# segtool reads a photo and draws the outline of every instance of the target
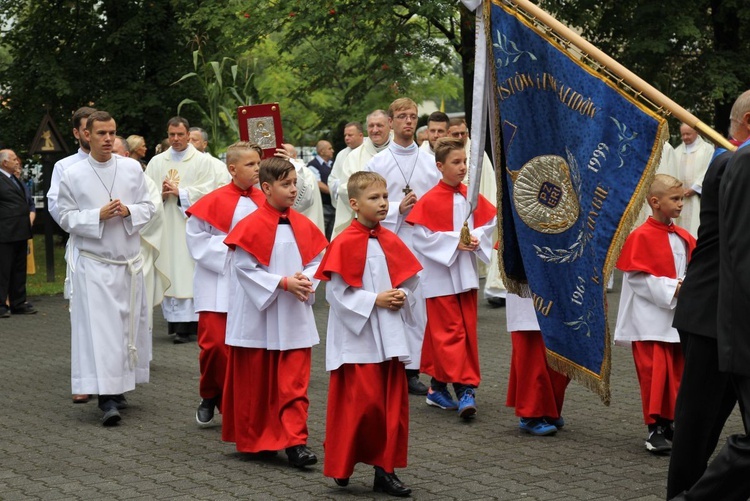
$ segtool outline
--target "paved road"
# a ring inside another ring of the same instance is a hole
[[[128,395],[129,405],[119,426],[107,429],[99,425],[100,413],[94,403],[73,406],[70,399],[69,321],[66,300],[58,296],[35,299],[39,315],[0,320],[0,500],[145,500],[386,499],[371,492],[372,468],[358,464],[348,489],[339,488],[322,475],[322,461],[305,472],[288,467],[284,453],[271,460],[257,460],[236,453],[233,445],[220,442],[220,427],[198,429],[193,417],[197,402],[198,368],[196,343],[174,346],[157,311],[151,381]],[[414,499],[585,500],[662,500],[669,458],[646,453],[638,389],[630,351],[616,346],[613,359],[611,407],[601,405],[599,398],[575,383],[570,386],[564,409],[566,427],[554,437],[532,437],[520,434],[513,411],[504,406],[510,355],[510,340],[505,327],[504,309],[493,309],[480,300],[479,333],[483,382],[478,392],[479,416],[471,423],[461,422],[454,413],[425,406],[423,397],[411,397],[409,467],[398,474],[414,490]],[[327,376],[324,369],[324,345],[314,348],[310,398],[310,445],[322,460]],[[322,302],[315,307],[318,328],[324,333],[328,309]],[[609,293],[612,329],[619,294]],[[736,411],[725,431],[736,432],[742,429]]]

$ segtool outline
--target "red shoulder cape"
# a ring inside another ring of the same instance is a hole
[[[418,273],[422,268],[419,262],[409,249],[397,235],[379,224],[374,228],[370,229],[354,219],[348,227],[331,242],[316,273],[315,277],[321,280],[330,280],[332,272],[341,275],[345,282],[352,287],[362,287],[362,276],[364,272],[367,250],[368,239],[372,237],[377,238],[384,252],[392,287],[397,287],[405,281]]]
[[[328,242],[322,232],[305,216],[291,209],[281,212],[265,202],[257,210],[240,221],[229,233],[224,243],[234,250],[238,246],[254,256],[264,267],[269,265],[280,217],[288,218],[304,265],[309,263],[326,248]]]
[[[639,227],[628,236],[616,265],[618,269],[625,272],[634,271],[645,272],[657,277],[677,278],[674,263],[674,259],[668,237],[668,233],[675,233],[686,242],[688,261],[696,244],[695,239],[684,229],[674,224],[667,225],[649,216],[647,221]]]
[[[186,211],[187,216],[194,216],[210,224],[225,233],[229,232],[236,207],[241,196],[250,197],[259,208],[265,204],[265,196],[261,190],[251,187],[247,190],[242,190],[232,182],[230,183],[211,192],[201,198]]]
[[[454,231],[453,210],[453,195],[458,192],[466,199],[467,193],[467,187],[461,183],[456,187],[450,186],[441,180],[438,184],[419,199],[406,219],[406,222],[413,225],[418,224],[424,226],[433,232],[440,231]],[[479,195],[476,209],[473,211],[474,223],[474,228],[485,225],[497,215],[496,208],[483,196]]]

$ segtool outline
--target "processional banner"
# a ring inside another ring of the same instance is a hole
[[[490,108],[499,151],[498,182],[500,221],[500,266],[508,291],[533,299],[550,366],[593,389],[608,405],[611,337],[608,325],[606,284],[627,235],[638,216],[660,155],[667,128],[665,119],[644,103],[639,102],[601,67],[514,6],[511,0],[486,2],[484,16],[492,69],[494,94]]]

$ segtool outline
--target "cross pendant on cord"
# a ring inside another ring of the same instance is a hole
[[[413,191],[409,186],[408,183],[405,188],[401,191],[403,192],[405,196],[409,194],[409,193]]]

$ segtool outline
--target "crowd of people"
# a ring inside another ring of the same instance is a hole
[[[227,148],[224,162],[207,153],[207,133],[177,116],[166,122],[168,147],[145,162],[146,144],[141,136],[119,137],[114,116],[85,106],[74,113],[71,127],[80,149],[55,165],[47,197],[49,214],[68,234],[65,291],[71,311],[71,376],[73,403],[83,403],[97,395],[103,426],[116,426],[128,404],[125,394],[149,379],[154,309],[159,304],[175,344],[199,342],[199,403],[195,415],[197,426],[213,426],[216,411],[222,414],[222,438],[244,453],[264,455],[284,450],[292,467],[305,468],[319,461],[308,445],[307,413],[312,350],[321,341],[311,308],[322,280],[329,310],[326,340],[326,370],[330,372],[326,425],[324,475],[346,487],[357,462],[374,466],[373,490],[405,497],[412,493],[395,471],[406,466],[409,429],[409,394],[424,396],[426,404],[469,421],[477,415],[481,376],[477,337],[479,277],[486,276],[484,295],[493,304],[505,306],[512,353],[506,405],[515,408],[519,431],[538,436],[553,435],[566,424],[561,414],[569,378],[550,368],[532,300],[506,292],[498,273],[495,169],[485,154],[477,204],[467,201],[469,139],[466,123],[438,111],[430,115],[419,145],[417,104],[402,97],[389,106],[343,128],[347,148],[335,155],[330,141],[319,140],[314,158],[306,165],[288,143],[267,158],[258,145],[240,140]],[[641,392],[649,453],[672,452],[668,483],[668,499],[746,499],[750,494],[741,474],[750,454],[747,435],[733,436],[707,469],[727,417],[739,400],[745,426],[749,430],[746,344],[738,318],[747,305],[743,233],[746,152],[716,152],[684,123],[680,148],[665,145],[661,165],[647,195],[650,217],[628,237],[616,266],[625,274],[614,341],[631,346]],[[0,150],[0,272],[0,317],[37,312],[25,299],[25,268],[34,208],[14,174],[21,164],[12,150]],[[740,96],[732,109],[730,137],[742,148],[750,135],[750,90]]]

